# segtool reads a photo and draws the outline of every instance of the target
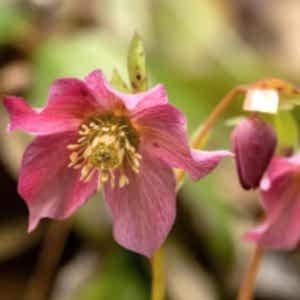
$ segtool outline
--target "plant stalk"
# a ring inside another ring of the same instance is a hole
[[[245,274],[239,290],[237,300],[252,300],[253,298],[254,288],[257,275],[261,259],[263,255],[264,251],[261,247],[257,246],[254,249],[252,256],[250,260],[248,268]]]

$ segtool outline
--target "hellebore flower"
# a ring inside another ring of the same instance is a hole
[[[253,188],[253,189],[258,187],[261,179],[271,160],[276,147],[276,135],[272,127],[258,117],[252,116],[243,120],[236,126],[231,135],[231,141],[236,160],[236,164],[240,182],[243,188],[247,190]]]
[[[83,205],[99,186],[103,186],[104,197],[112,214],[114,237],[124,247],[150,257],[159,246],[163,243],[173,224],[176,212],[174,167],[186,170],[194,181],[202,177],[216,167],[221,158],[228,155],[227,151],[208,152],[192,150],[188,147],[185,116],[178,110],[169,104],[163,85],[158,85],[146,92],[134,94],[125,94],[115,90],[109,85],[100,71],[94,71],[83,80],[72,78],[61,79],[54,82],[50,89],[47,105],[42,109],[33,109],[27,105],[25,101],[16,97],[5,97],[5,106],[10,115],[9,130],[22,129],[37,136],[24,153],[18,187],[19,194],[26,200],[30,215],[29,232],[34,229],[41,218],[47,217],[57,219],[66,218]]]
[[[274,157],[260,186],[261,193],[262,205],[266,213],[266,220],[259,226],[245,235],[246,239],[254,242],[263,247],[277,249],[291,249],[295,247],[299,241],[300,237],[300,156],[299,154],[289,158],[283,157]]]

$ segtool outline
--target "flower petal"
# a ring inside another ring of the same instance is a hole
[[[24,154],[20,174],[18,189],[20,195],[24,198],[30,212],[29,231],[31,231],[37,226],[40,219],[46,217],[57,219],[62,219],[67,217],[72,214],[75,210],[85,203],[88,197],[95,192],[97,181],[96,176],[88,183],[79,182],[80,171],[69,168],[67,166],[69,162],[69,150],[66,148],[68,144],[73,144],[77,136],[73,133],[60,133],[54,135],[38,137],[29,145]]]
[[[75,130],[79,125],[84,117],[89,114],[96,111],[101,111],[102,109],[90,92],[86,85],[80,80],[72,78],[68,78],[55,81],[49,90],[48,103],[44,109],[32,109],[22,98],[14,97],[5,97],[4,103],[11,120],[7,130],[22,129],[34,134],[43,135],[66,131]]]
[[[296,246],[299,241],[300,237],[300,193],[292,197],[281,199],[282,205],[275,210],[268,216],[266,221],[262,224],[256,228],[246,233],[245,238],[247,240],[255,242],[261,246],[274,249],[292,249]]]
[[[218,165],[222,159],[228,156],[233,156],[233,154],[229,151],[224,150],[212,151],[203,151],[192,149],[191,151],[193,160],[192,165],[189,171],[192,179],[197,180],[205,176],[215,169]]]
[[[101,70],[95,70],[86,76],[84,80],[96,99],[97,99],[98,103],[107,109],[113,108],[121,103],[117,95],[114,94],[113,90],[110,86],[106,79]]]
[[[159,105],[167,104],[168,102],[167,94],[165,89],[163,85],[161,84],[157,84],[157,85],[147,91],[134,94],[125,94],[119,95],[125,104],[127,108],[127,109],[132,110],[134,114],[145,109]]]
[[[297,172],[297,166],[293,163],[294,158],[278,157],[273,158],[267,170],[267,171],[260,184],[261,197],[261,201],[262,205],[266,211],[268,213],[274,210],[280,201],[279,198],[286,193],[286,191],[289,187],[293,185],[293,180],[295,172]]]
[[[105,199],[109,206],[113,216],[114,224],[114,236],[118,243],[131,250],[149,257],[153,256],[154,252],[159,248],[164,241],[172,226],[176,215],[175,184],[175,179],[172,169],[162,161],[156,158],[153,159],[147,152],[142,152],[143,158],[139,174],[131,174],[129,184],[122,188],[111,188],[108,183],[105,187]]]
[[[267,215],[266,220],[258,227],[246,233],[245,238],[255,242],[262,246],[272,248],[279,248],[290,249],[295,247],[300,238],[300,191],[298,182],[299,178],[297,171],[299,174],[299,161],[295,161],[295,157],[291,158],[275,157],[272,161],[266,175],[261,183],[261,195],[262,203]]]
[[[153,88],[145,92],[133,94],[129,94],[123,93],[112,88],[105,78],[103,74],[100,70],[95,70],[86,77],[85,80],[87,84],[94,93],[98,100],[100,104],[107,108],[111,108],[120,104],[123,103],[128,110],[133,110],[136,112],[156,105],[165,104],[168,102],[166,92],[162,84],[157,85]]]
[[[192,179],[196,180],[206,175],[214,168],[215,168],[221,159],[226,156],[231,155],[231,153],[227,151],[203,151],[191,150],[188,144],[186,126],[186,121],[183,114],[174,107],[168,104],[164,104],[146,109],[136,114],[133,119],[138,125],[142,133],[145,146],[150,153],[163,160],[172,167],[181,168],[189,172]]]

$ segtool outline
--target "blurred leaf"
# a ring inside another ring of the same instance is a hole
[[[102,193],[96,193],[76,214],[76,218],[75,227],[78,234],[88,241],[98,244],[104,243],[106,238],[111,239],[111,225],[112,219],[108,212],[103,198]]]
[[[131,258],[133,255],[120,250],[113,253],[106,262],[102,273],[96,277],[81,289],[75,300],[79,300],[83,299],[88,300],[105,300],[109,299],[128,300],[148,300],[149,291],[147,291],[147,286],[136,269]]]
[[[39,230],[34,233],[29,235],[27,232],[27,220],[13,220],[13,222],[2,223],[0,229],[0,262],[5,260],[10,259],[20,254],[25,251],[31,247],[37,242],[40,235],[41,231]]]
[[[278,147],[279,149],[283,149],[292,147],[293,148],[297,146],[298,142],[299,133],[298,132],[298,126],[296,121],[292,113],[288,111],[283,111],[274,116],[275,126],[277,134],[278,142]]]
[[[300,104],[300,99],[296,97],[297,98],[290,98],[282,97],[281,101],[279,103],[279,109],[284,111],[287,110],[292,110],[295,106],[299,106]]]
[[[111,82],[110,80],[111,85],[120,91],[129,93],[130,91],[127,85],[123,79],[122,78],[117,69],[114,69],[112,75]]]
[[[128,53],[128,60],[127,64],[129,77],[132,88],[135,92],[145,91],[148,87],[148,78],[146,68],[146,64],[145,51],[143,43],[139,35],[135,34],[131,41]]]
[[[216,68],[214,71],[208,74],[202,74],[202,76],[195,76],[191,78],[179,70],[173,65],[168,65],[163,59],[151,57],[151,64],[149,65],[150,73],[154,79],[155,82],[162,82],[166,86],[170,102],[175,105],[184,112],[188,120],[188,128],[190,133],[197,129],[202,122],[206,119],[209,113],[229,88],[236,84],[231,78],[225,77],[221,70]]]
[[[30,27],[29,19],[25,15],[21,10],[13,6],[3,5],[0,4],[0,44],[3,43],[12,41],[24,36],[29,31]]]
[[[241,40],[236,31],[232,29],[226,13],[218,1],[191,0],[181,1],[166,0],[155,2],[155,24],[158,37],[157,46],[162,53],[165,54],[165,60],[178,67],[183,71],[193,74],[209,73],[217,67],[223,69],[224,75],[240,82],[252,80],[269,73],[266,63],[245,43]]]
[[[218,299],[217,294],[216,287],[214,282],[197,261],[190,257],[188,253],[182,250],[179,244],[171,245],[170,244],[165,249],[166,256],[165,254],[166,261],[168,294],[169,294],[171,299],[182,300],[197,300],[201,299],[206,300],[214,300]]]
[[[57,38],[53,38],[41,45],[34,55],[34,65],[35,77],[37,81],[29,96],[33,101],[32,103],[37,106],[43,106],[46,101],[46,97],[49,86],[54,80],[60,77],[83,77],[93,70],[99,68],[107,75],[112,73],[113,67],[118,67],[122,65],[122,47],[117,41],[113,40],[107,35],[96,32],[90,32],[88,33],[81,33],[76,35]],[[125,74],[125,71],[123,67],[124,72],[120,74]],[[124,51],[125,54],[125,46]]]
[[[219,269],[223,270],[229,267],[234,257],[234,252],[233,243],[230,226],[230,220],[231,216],[230,211],[225,204],[224,200],[219,192],[222,188],[216,178],[215,173],[203,179],[198,183],[187,182],[186,186],[184,186],[184,191],[188,197],[185,200],[186,204],[189,209],[193,222],[198,230],[198,232],[206,245],[207,245],[207,250],[215,267]],[[215,188],[218,183],[219,187]],[[222,184],[226,184],[224,181]]]

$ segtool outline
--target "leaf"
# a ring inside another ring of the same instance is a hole
[[[233,239],[230,228],[230,223],[232,216],[229,208],[226,204],[225,200],[221,195],[220,190],[223,190],[221,184],[227,184],[225,179],[222,183],[216,177],[217,173],[213,173],[195,184],[188,179],[182,190],[186,197],[184,203],[185,208],[192,223],[204,246],[203,251],[207,251],[211,261],[215,268],[224,271],[229,268],[232,263],[234,256],[234,248]],[[219,188],[215,188],[217,185]]]
[[[112,77],[110,81],[111,85],[117,89],[122,92],[129,93],[130,91],[130,90],[125,82],[122,78],[120,74],[117,69],[114,69],[112,75]]]
[[[298,98],[292,97],[294,98],[281,97],[279,104],[279,110],[284,111],[286,111],[291,110],[295,108],[295,106],[299,106],[300,104],[300,99]]]
[[[33,100],[30,104],[40,107],[45,104],[45,100],[49,86],[54,80],[60,77],[75,77],[82,78],[93,70],[100,68],[104,74],[111,74],[112,70],[112,66],[121,66],[122,62],[122,46],[118,41],[114,41],[104,32],[83,32],[69,36],[63,36],[50,38],[46,42],[42,43],[33,55],[33,61],[35,76],[33,77],[38,78],[37,84],[33,84],[33,88],[27,98]]]
[[[29,17],[27,17],[23,11],[12,6],[6,5],[0,5],[0,44],[17,40],[25,37],[29,32],[30,28]]]
[[[122,250],[120,251],[117,250],[111,254],[106,260],[102,269],[102,273],[90,280],[91,281],[81,288],[73,299],[76,300],[82,299],[91,300],[105,300],[109,299],[128,300],[146,300],[148,292],[149,294],[148,288],[139,271],[135,266],[134,255],[132,254],[128,254]]]
[[[134,92],[139,92],[147,90],[148,86],[148,81],[146,69],[146,65],[145,52],[143,44],[141,39],[136,33],[130,43],[128,55],[128,59],[127,64],[129,77],[132,88]]]
[[[165,248],[166,270],[166,275],[168,291],[168,295],[170,295],[170,299],[185,300],[197,300],[201,299],[210,300],[214,300],[218,299],[217,294],[216,284],[199,263],[179,244],[170,241]]]
[[[298,127],[295,119],[292,113],[288,111],[284,111],[279,113],[275,116],[274,122],[277,134],[278,142],[278,148],[280,149],[284,149],[292,147],[296,147],[298,140]]]

